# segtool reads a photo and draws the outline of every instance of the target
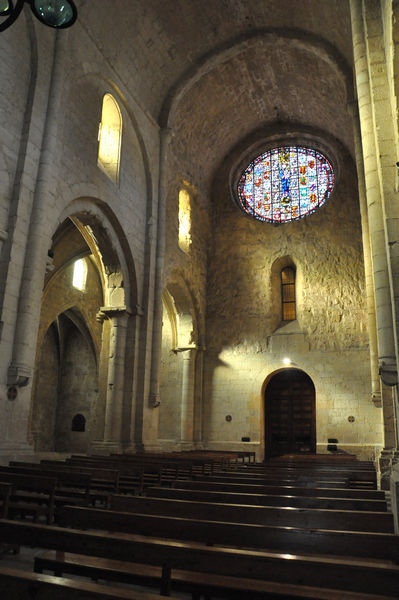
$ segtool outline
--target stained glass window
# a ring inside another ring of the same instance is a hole
[[[238,195],[241,206],[245,212],[257,219],[263,221],[281,223],[299,219],[310,214],[323,205],[331,194],[334,183],[334,174],[332,166],[326,157],[314,149],[304,147],[288,146],[273,149],[264,153],[253,160],[243,172],[238,183]]]

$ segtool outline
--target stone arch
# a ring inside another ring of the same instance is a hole
[[[90,409],[92,427],[87,428],[87,443],[91,449],[102,448],[120,450],[122,446],[122,438],[127,445],[129,440],[131,413],[131,397],[133,386],[133,368],[135,349],[127,346],[126,341],[128,330],[130,339],[135,339],[136,320],[131,317],[137,313],[137,285],[134,262],[130,250],[128,242],[118,221],[114,214],[105,203],[93,198],[77,198],[64,211],[59,220],[59,224],[53,237],[53,243],[57,244],[57,236],[62,239],[64,230],[73,229],[81,241],[81,245],[75,243],[77,250],[76,256],[67,254],[64,265],[71,270],[77,256],[87,255],[98,275],[101,294],[97,292],[97,300],[93,303],[87,295],[87,328],[90,332],[95,331],[95,366],[97,373],[96,389],[98,393],[95,406]],[[60,259],[55,256],[54,263],[49,266],[55,270],[55,274],[50,273],[47,283],[55,280],[60,269],[57,259],[62,262],[63,252]],[[72,311],[67,313],[82,337],[89,340]],[[34,412],[38,406],[33,400],[32,405],[31,422],[35,420]],[[61,308],[71,311],[71,302],[66,293],[67,303]],[[83,407],[82,414],[86,414],[89,408]],[[71,415],[64,415],[66,421],[70,421]],[[47,289],[45,285],[43,298],[46,298]],[[129,369],[125,369],[125,361],[129,363]],[[74,290],[74,294],[84,293]]]
[[[30,432],[36,451],[87,452],[92,430],[98,391],[98,358],[96,354],[96,346],[82,314],[78,308],[74,307],[58,314],[43,335],[38,349],[33,390],[32,415]],[[85,428],[85,435],[76,437],[71,431],[70,424],[73,414],[79,412],[85,414],[88,427]]]
[[[257,29],[249,33],[242,34],[228,41],[202,56],[193,67],[189,68],[169,90],[164,100],[159,117],[160,127],[172,127],[174,118],[179,102],[195,83],[212,70],[242,52],[260,43],[277,45],[290,44],[297,48],[304,49],[316,55],[333,67],[343,80],[348,101],[353,100],[353,77],[351,68],[344,57],[336,47],[322,37],[296,28],[277,28],[270,27]]]
[[[96,198],[81,198],[76,199],[69,204],[61,215],[58,222],[62,223],[66,218],[70,218],[76,226],[92,252],[97,257],[101,275],[105,288],[105,295],[104,302],[110,306],[124,306],[130,310],[135,308],[138,302],[137,280],[134,262],[126,236],[115,214],[106,203]]]

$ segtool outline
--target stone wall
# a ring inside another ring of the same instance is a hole
[[[339,439],[339,447],[371,458],[382,444],[381,411],[371,403],[370,373],[360,224],[355,175],[352,162],[346,158],[333,194],[326,204],[315,213],[301,220],[277,226],[256,221],[246,215],[233,203],[226,185],[228,178],[223,168],[215,184],[212,244],[208,264],[207,351],[205,355],[205,412],[204,421],[205,439],[210,447],[239,447],[243,436],[249,436],[261,457],[264,449],[264,393],[267,380],[274,371],[284,368],[283,358],[289,358],[294,366],[303,370],[312,378],[316,391],[316,434],[318,451],[326,451],[328,437]],[[297,320],[289,323],[281,323],[280,300],[280,281],[276,273],[288,260],[295,264],[297,273],[296,288]],[[230,423],[224,419],[227,413],[233,417]]]

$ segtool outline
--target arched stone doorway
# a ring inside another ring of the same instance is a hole
[[[315,387],[310,377],[303,370],[290,368],[281,370],[274,374],[266,385],[265,394],[265,459],[286,454],[315,453],[316,449]]]
[[[87,452],[89,444],[94,412],[97,403],[98,379],[95,346],[81,314],[75,309],[60,314],[48,329],[44,337],[37,359],[34,392],[35,407],[31,431],[34,439],[35,451],[82,452]],[[89,425],[84,430],[71,427],[73,416],[76,412],[83,413]]]

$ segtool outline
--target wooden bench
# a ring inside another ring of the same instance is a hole
[[[91,475],[91,491],[97,490],[113,493],[119,491],[119,471],[109,465],[104,466],[102,465],[89,464],[85,460],[85,464],[81,463],[79,465],[75,465],[76,469],[84,473]],[[70,471],[75,467],[71,463],[60,461],[48,460],[44,460],[39,463],[45,467],[48,467],[52,466],[56,468],[63,468]]]
[[[47,600],[86,600],[90,599],[107,600],[159,600],[159,594],[147,593],[95,583],[62,578],[23,571],[15,569],[0,567],[0,586],[2,597],[6,600],[13,598],[18,599]],[[379,600],[374,597],[370,600]]]
[[[200,573],[198,589],[205,589],[212,584],[213,575],[217,581],[219,576],[225,576],[232,586],[241,578],[247,577],[251,573],[251,580],[255,580],[260,590],[264,581],[290,584],[295,586],[310,585],[327,589],[338,589],[367,594],[377,594],[383,589],[386,596],[396,598],[399,581],[399,566],[356,560],[348,561],[271,554],[271,553],[219,548],[209,548],[193,543],[174,542],[158,539],[150,539],[139,536],[127,536],[79,531],[35,524],[0,520],[0,540],[13,538],[16,542],[71,553],[150,565],[162,566],[162,587],[164,594],[169,592],[171,580],[171,572],[175,569]]]
[[[196,490],[185,489],[184,482],[180,482],[178,487],[162,487],[158,486],[148,487],[145,492],[146,497],[179,499],[203,502],[219,502],[232,504],[236,504],[264,506],[290,506],[304,508],[321,508],[326,509],[360,511],[364,510],[382,512],[387,512],[387,504],[385,499],[363,499],[341,498],[294,496],[296,495],[258,494],[225,492]]]
[[[233,470],[234,477],[250,477],[254,479],[259,479],[277,477],[284,479],[307,477],[313,479],[319,478],[322,479],[341,479],[355,483],[363,482],[368,485],[376,484],[377,480],[375,469],[371,470],[359,469],[352,467],[351,469],[314,467],[309,469],[300,467],[264,467],[260,468],[246,465],[245,467],[238,467]],[[215,469],[212,474],[214,476],[232,476],[232,469],[227,469],[223,470]]]
[[[193,501],[162,498],[139,497],[112,495],[110,499],[110,509],[116,511],[189,518],[202,519],[209,521],[227,521],[231,522],[304,528],[318,528],[316,529],[393,533],[394,529],[393,515],[391,513],[364,511],[360,512],[317,509],[310,509],[286,507],[235,505],[224,503],[199,502]]]
[[[8,482],[4,482],[0,481],[0,518],[8,518],[8,513],[11,494],[13,490],[13,484]]]
[[[236,523],[189,518],[121,512],[99,509],[90,509],[66,506],[60,509],[59,520],[60,525],[78,528],[90,528],[111,531],[122,531],[147,536],[156,535],[160,538],[194,541],[209,545],[219,545],[229,547],[259,548],[267,551],[302,554],[312,554],[371,558],[399,562],[398,536],[391,533],[361,532],[313,529],[305,529],[297,527]]]
[[[96,456],[80,457],[73,456],[65,461],[69,464],[92,465],[94,466],[100,464],[104,466],[109,465],[128,476],[138,473],[143,474],[144,480],[154,482],[162,477],[162,479],[176,479],[179,475],[184,476],[192,476],[193,472],[200,473],[206,473],[206,463],[202,460],[199,465],[195,461],[178,459],[178,460],[145,457],[141,458],[136,456],[126,458],[106,457],[94,457]]]
[[[276,484],[269,482],[267,484],[237,483],[214,481],[210,479],[183,482],[186,489],[194,489],[214,491],[227,491],[237,493],[253,493],[266,494],[270,493],[277,494],[290,494],[298,496],[319,497],[335,497],[377,499],[385,499],[385,495],[383,491],[375,490],[367,490],[343,488],[327,488],[311,486],[301,487],[298,482],[291,484],[283,484],[280,482]],[[183,483],[180,481],[170,483],[172,487],[178,487]]]
[[[268,581],[264,581],[220,575],[206,575],[204,584],[204,574],[200,573],[173,569],[170,580],[173,591],[191,593],[194,600],[200,598],[203,594],[208,599],[214,596],[238,600],[259,598],[259,600],[295,600],[299,599],[318,600],[392,600],[392,596],[385,596],[315,587]],[[50,551],[36,559],[36,568],[39,572],[46,571],[56,572],[61,568],[63,572],[81,576],[153,587],[160,588],[162,579],[162,567],[153,566],[65,553],[63,562],[56,558],[56,551]]]
[[[339,478],[333,479],[329,477],[322,477],[307,475],[278,476],[277,474],[267,474],[261,477],[242,474],[234,475],[226,472],[221,474],[197,475],[193,476],[194,480],[199,481],[209,481],[225,483],[249,484],[256,485],[299,485],[303,487],[343,488],[349,488],[358,489],[363,487],[367,489],[376,489],[375,482],[359,482],[353,481],[348,478]]]
[[[13,492],[9,499],[8,506],[8,516],[20,516],[31,515],[36,523],[42,515],[48,524],[52,523],[54,519],[55,495],[57,480],[55,477],[45,477],[40,475],[34,474],[33,475],[13,472],[4,467],[0,467],[0,479],[13,486]]]
[[[70,459],[66,459],[65,463],[71,468],[97,469],[111,469],[119,474],[118,486],[120,491],[126,493],[131,493],[134,491],[140,493],[146,485],[153,485],[157,483],[161,484],[164,479],[164,474],[165,468],[163,464],[153,464],[130,463],[116,461],[102,457],[73,457]],[[172,478],[177,479],[177,471]]]
[[[91,487],[91,474],[75,470],[70,470],[55,466],[45,466],[35,463],[10,462],[9,470],[16,473],[30,475],[37,475],[47,477],[56,477],[57,483],[55,494],[55,505],[75,502],[84,505],[88,505],[92,502]],[[109,499],[107,493],[105,500]]]

